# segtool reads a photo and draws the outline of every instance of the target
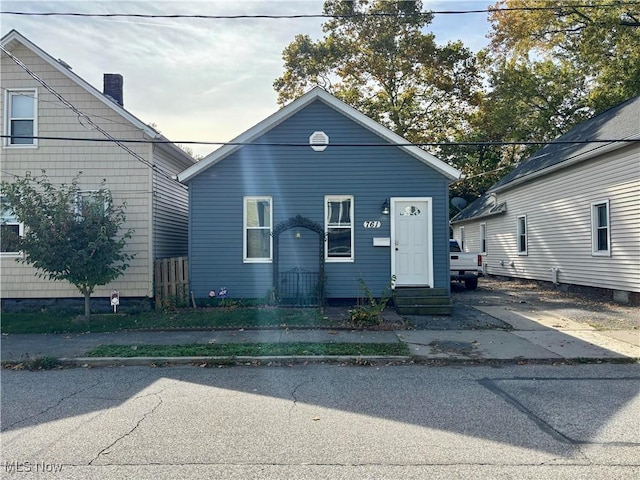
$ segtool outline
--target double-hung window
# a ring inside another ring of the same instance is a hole
[[[37,137],[37,90],[33,89],[26,90],[5,90],[5,128],[4,146],[37,146],[37,140],[32,137]]]
[[[599,256],[611,256],[610,245],[610,225],[609,204],[609,200],[604,200],[591,203],[591,218],[592,224],[591,228],[592,234],[592,254]]]
[[[325,196],[325,226],[327,242],[326,243],[326,257],[327,261],[354,261],[354,251],[353,246],[354,240],[353,217],[353,211],[354,205],[353,196]]]
[[[0,206],[1,210],[0,215],[0,256],[15,256],[20,254],[18,245],[20,239],[23,235],[23,224],[19,222],[11,210],[5,198],[6,197],[0,197]]]
[[[486,255],[487,251],[487,227],[486,223],[481,223],[480,226],[480,241],[481,253]]]
[[[272,197],[244,197],[244,232],[243,253],[245,262],[270,262],[272,259]]]
[[[517,216],[517,231],[518,253],[520,255],[527,255],[528,240],[527,221],[526,216]]]

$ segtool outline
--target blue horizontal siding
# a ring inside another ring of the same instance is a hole
[[[323,131],[330,137],[330,146],[323,152],[315,152],[309,146],[297,147],[253,145],[244,147],[192,179],[189,184],[190,200],[190,269],[191,287],[197,297],[205,296],[210,290],[227,287],[231,298],[257,298],[265,296],[272,287],[272,264],[243,263],[243,196],[269,196],[273,198],[273,220],[275,225],[297,215],[305,217],[324,226],[324,195],[350,195],[354,196],[355,261],[350,263],[325,263],[326,289],[328,298],[352,298],[361,295],[360,278],[376,296],[388,286],[391,274],[390,247],[373,247],[373,237],[390,237],[390,216],[381,214],[382,203],[389,197],[433,197],[435,286],[448,287],[448,181],[443,175],[396,147],[339,147],[331,145],[340,143],[385,145],[386,141],[317,100],[258,139],[255,143],[292,143],[307,144],[313,131]],[[292,231],[282,232],[280,250],[280,271],[295,267],[311,269],[317,265],[314,248],[306,238],[317,238],[315,233],[302,229],[303,241],[292,241]],[[381,229],[364,229],[363,221],[380,220]]]

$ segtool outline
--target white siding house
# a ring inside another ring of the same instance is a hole
[[[555,282],[560,285],[575,285],[608,289],[616,300],[625,301],[639,296],[640,284],[640,97],[635,97],[582,123],[537,152],[452,219],[453,234],[457,239],[464,228],[466,251],[481,251],[484,237],[484,267],[487,274]]]
[[[157,132],[122,107],[122,76],[115,74],[105,74],[105,92],[101,92],[73,73],[68,65],[55,59],[14,30],[2,38],[1,45],[9,53],[1,52],[0,128],[2,132],[2,180],[10,182],[14,176],[24,176],[28,171],[37,176],[43,169],[53,184],[68,183],[81,171],[80,184],[85,191],[97,190],[103,178],[117,205],[126,200],[127,227],[135,231],[126,248],[136,256],[126,273],[111,284],[96,289],[95,297],[108,296],[113,289],[119,290],[122,297],[153,297],[153,259],[187,254],[187,231],[188,193],[186,187],[171,178],[195,162],[192,158]],[[2,275],[1,294],[3,302],[7,299],[80,297],[79,291],[66,282],[54,282],[36,277],[34,268],[15,262],[22,255],[3,245],[0,260]],[[2,228],[23,228],[3,210]],[[141,143],[126,143],[126,148],[106,139],[112,138],[137,140]],[[34,139],[17,137],[33,135]]]

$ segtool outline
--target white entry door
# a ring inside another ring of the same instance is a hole
[[[395,286],[433,286],[432,221],[432,199],[427,197],[420,198],[391,198],[391,204],[392,226],[391,230],[392,250],[392,274],[396,276]]]

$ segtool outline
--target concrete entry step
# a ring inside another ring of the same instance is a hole
[[[445,296],[450,296],[449,292],[444,288],[415,287],[396,287],[393,292],[393,297],[404,297]]]
[[[450,305],[410,305],[396,306],[397,312],[401,315],[451,315],[454,306]]]
[[[450,297],[446,296],[428,296],[423,297],[398,297],[394,298],[394,304],[398,307],[412,305],[449,305],[451,302]]]

